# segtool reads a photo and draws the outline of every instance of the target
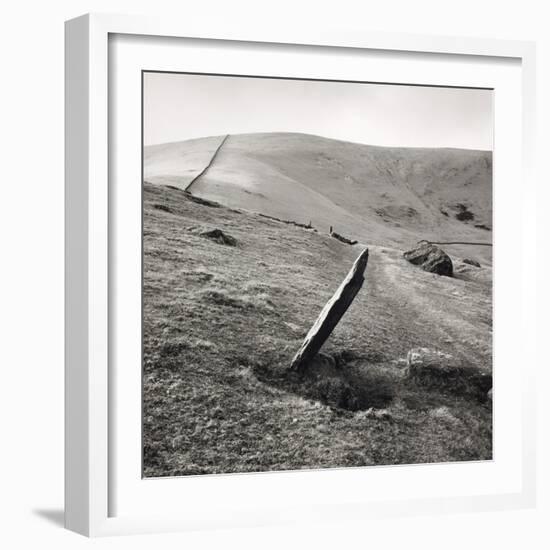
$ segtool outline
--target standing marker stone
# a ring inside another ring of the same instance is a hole
[[[293,358],[290,368],[299,371],[317,354],[353,301],[363,284],[364,280],[364,273],[367,266],[368,256],[368,249],[364,249],[357,258],[348,274],[332,297],[326,304],[305,338],[300,348]]]

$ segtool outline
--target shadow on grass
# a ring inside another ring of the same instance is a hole
[[[312,401],[319,401],[329,406],[351,411],[367,410],[371,408],[385,409],[394,398],[396,381],[384,373],[380,372],[375,364],[369,364],[364,358],[348,353],[329,354],[320,352],[299,372],[279,368],[275,370],[269,367],[255,368],[255,374],[264,382],[292,392]]]

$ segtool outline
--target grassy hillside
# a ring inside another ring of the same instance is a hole
[[[144,183],[144,474],[154,476],[489,459],[492,455],[492,415],[490,405],[473,397],[419,388],[405,377],[405,357],[410,348],[424,346],[450,353],[468,365],[491,371],[491,268],[475,268],[456,261],[456,278],[431,275],[404,261],[400,249],[383,245],[390,232],[351,247],[328,236],[325,222],[318,232],[272,220],[244,209],[236,209],[199,200],[175,188]],[[303,381],[285,377],[285,370],[316,316],[344,277],[360,250],[368,243],[370,254],[365,285],[323,349],[318,372],[331,372],[334,360],[368,390],[359,406],[335,406],[331,394],[339,389],[314,375]],[[340,201],[346,214],[358,220],[361,214],[324,182],[313,191],[313,177],[309,184],[300,181],[305,193],[315,193],[334,204]],[[270,192],[276,178],[266,185],[249,178],[241,160],[233,181],[231,196],[242,176],[242,194]],[[267,164],[281,173],[284,156],[274,145],[269,152],[242,155],[246,162]],[[289,160],[284,167],[295,191],[300,167]],[[409,179],[411,201],[427,195],[427,189]],[[214,194],[220,173],[214,171],[201,196]],[[221,243],[214,228],[235,239],[236,246]],[[386,227],[369,213],[364,227]],[[224,177],[230,177],[232,161],[226,156]],[[366,201],[371,191],[357,192],[357,202]],[[368,203],[369,212],[381,205]],[[433,194],[440,193],[433,178]],[[363,180],[348,185],[366,186]]]
[[[144,148],[145,179],[156,184],[173,185],[184,189],[190,182],[208,163],[216,148],[224,137],[210,137],[185,141],[180,143],[169,143],[149,146]]]
[[[312,224],[326,232],[332,224],[334,230],[351,238],[386,246],[407,247],[422,239],[450,241],[492,241],[492,156],[491,152],[450,149],[428,149],[377,147],[300,134],[269,133],[265,134],[231,135],[217,157],[214,165],[193,188],[194,194],[229,206],[267,214],[283,219]],[[168,183],[183,188],[203,165],[223,136],[145,148],[145,179],[152,183]],[[457,247],[448,249],[458,256],[469,256],[488,265],[491,261],[491,247]]]

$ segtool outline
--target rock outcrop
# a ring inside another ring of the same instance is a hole
[[[427,241],[420,241],[416,247],[404,253],[404,258],[413,264],[420,266],[423,270],[440,275],[452,277],[453,273],[453,265],[451,259],[443,250]]]
[[[237,240],[230,235],[222,231],[221,229],[216,228],[209,231],[200,232],[200,236],[214,241],[219,244],[230,246],[237,246]]]
[[[476,397],[483,399],[487,398],[487,393],[492,387],[492,375],[474,367],[463,365],[461,361],[448,354],[439,351],[426,348],[415,348],[410,350],[407,356],[407,377],[416,384],[430,390],[436,390],[457,395]]]

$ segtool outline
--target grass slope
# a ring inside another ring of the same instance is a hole
[[[410,347],[425,346],[447,352],[490,372],[491,365],[491,300],[490,269],[459,265],[457,278],[439,277],[422,271],[403,260],[400,250],[369,244],[370,254],[366,283],[322,351],[345,359],[349,368],[372,382],[372,392],[382,394],[389,386],[394,398],[381,409],[351,411],[329,405],[316,385],[291,385],[281,377],[316,316],[347,272],[362,246],[349,246],[321,233],[272,220],[250,212],[201,202],[178,189],[144,183],[144,475],[159,476],[490,459],[492,451],[492,413],[489,405],[476,400],[418,388],[403,378],[404,359]],[[217,228],[237,239],[236,246],[227,246],[202,234]]]
[[[336,231],[354,239],[365,240],[387,246],[407,247],[421,239],[452,241],[492,241],[492,156],[491,152],[451,149],[377,147],[294,133],[267,133],[231,135],[217,157],[214,166],[194,185],[193,194],[233,207],[241,208],[307,224],[310,220],[314,226],[327,232],[331,224]],[[199,159],[204,161],[222,137],[155,146],[145,150],[145,179],[152,183],[169,183],[183,188],[191,175],[200,171]],[[449,248],[457,256],[472,257],[488,265],[491,261],[491,247],[457,247]]]

